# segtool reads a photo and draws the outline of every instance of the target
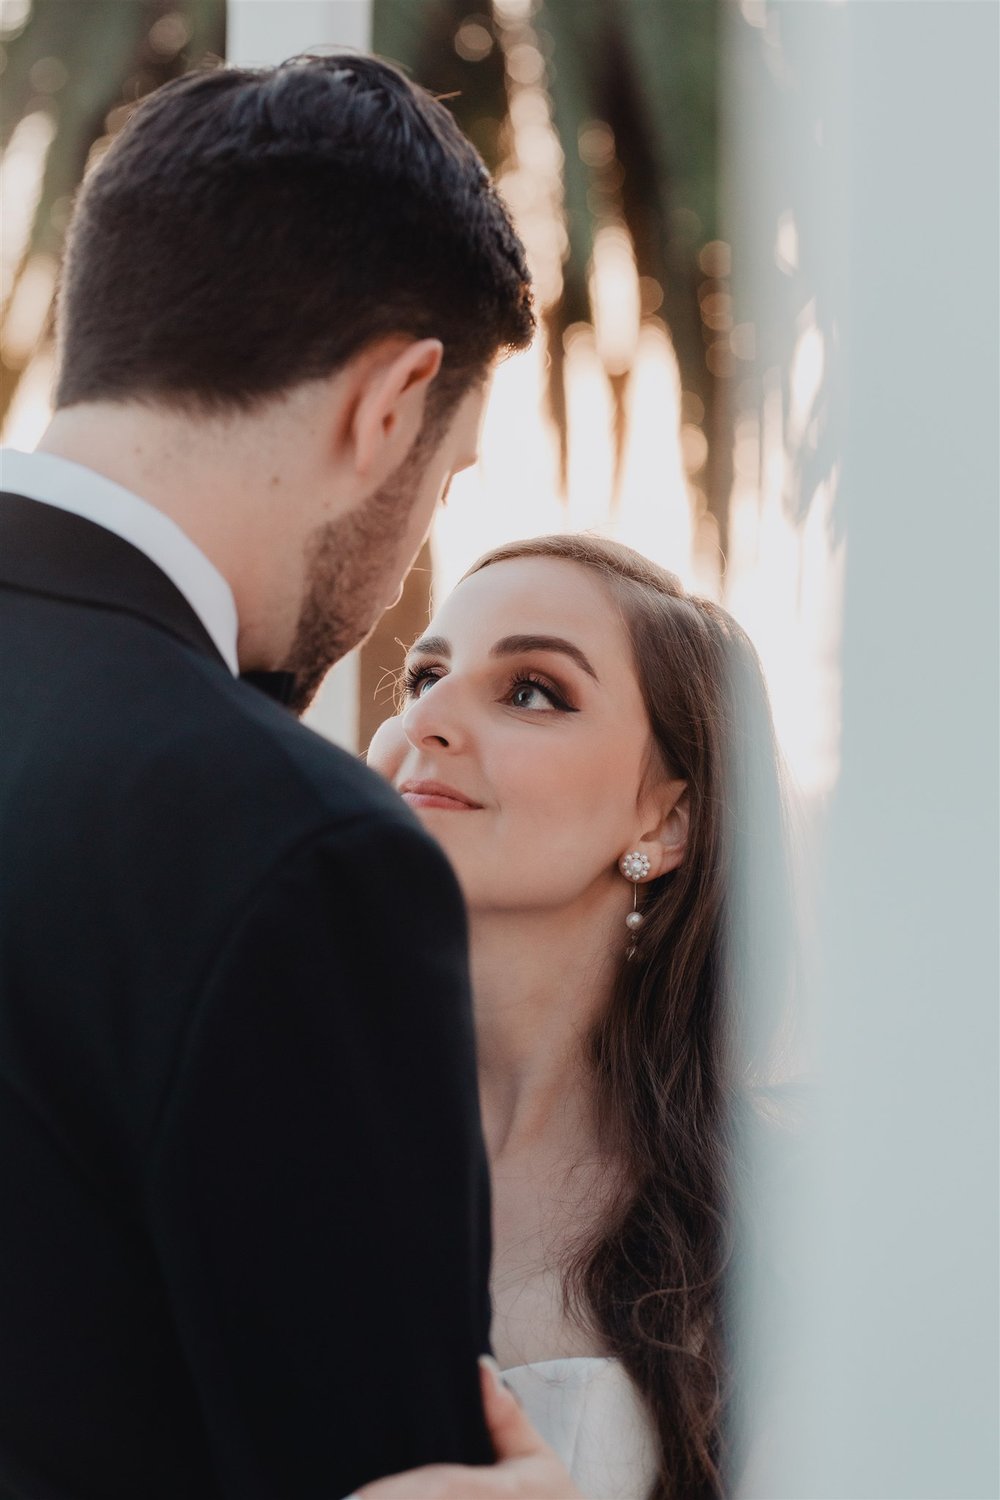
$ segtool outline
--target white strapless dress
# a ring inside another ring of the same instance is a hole
[[[657,1445],[652,1422],[629,1376],[618,1359],[574,1356],[513,1367],[503,1371],[504,1382],[515,1393],[529,1419],[565,1463],[579,1489],[590,1500],[646,1500],[657,1473]]]

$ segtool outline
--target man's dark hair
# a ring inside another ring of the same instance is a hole
[[[244,409],[309,379],[327,377],[368,343],[387,334],[440,338],[444,345],[443,369],[433,384],[428,416],[441,420],[499,353],[528,344],[534,327],[524,250],[480,158],[443,105],[392,66],[367,55],[297,57],[274,69],[222,69],[185,75],[144,99],[81,189],[70,230],[59,301],[60,370],[55,403],[60,408],[91,400],[143,399],[196,411]]]

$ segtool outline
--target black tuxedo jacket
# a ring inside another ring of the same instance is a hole
[[[488,1346],[488,1189],[478,1112],[461,898],[445,858],[387,785],[256,689],[232,677],[185,598],[149,559],[106,529],[36,501],[0,496],[0,1495],[25,1500],[308,1500],[337,1500],[368,1479],[433,1460],[488,1462],[491,1453],[480,1415],[476,1356]]]

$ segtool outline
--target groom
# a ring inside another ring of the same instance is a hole
[[[488,1196],[477,1105],[461,901],[446,861],[389,789],[273,700],[303,707],[332,662],[363,639],[397,593],[452,474],[473,462],[490,371],[499,353],[527,344],[533,324],[523,251],[478,159],[444,109],[379,60],[345,56],[188,76],[146,99],[87,180],[76,204],[60,295],[57,411],[36,455],[4,454],[0,522],[0,1492],[4,1496],[335,1500],[368,1480],[431,1461],[488,1462],[475,1357],[488,1346]]]

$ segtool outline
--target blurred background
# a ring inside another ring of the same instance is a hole
[[[998,805],[998,183],[1000,10],[985,0],[228,0],[0,0],[0,146],[2,157],[0,416],[5,443],[30,449],[46,424],[52,378],[51,301],[75,187],[142,95],[191,66],[272,63],[306,48],[372,47],[442,96],[494,171],[529,250],[541,318],[539,339],[498,371],[477,469],[459,477],[401,601],[365,647],[332,673],[310,715],[318,729],[357,751],[391,707],[393,674],[430,605],[483,549],[511,537],[570,528],[599,530],[636,546],[735,613],[760,650],[811,853],[799,876],[813,941],[799,1024],[801,1062],[818,1084],[793,1175],[757,1207],[784,1279],[764,1313],[746,1287],[747,1379],[771,1371],[771,1438],[744,1484],[750,1500],[998,1500],[998,1454]]]

